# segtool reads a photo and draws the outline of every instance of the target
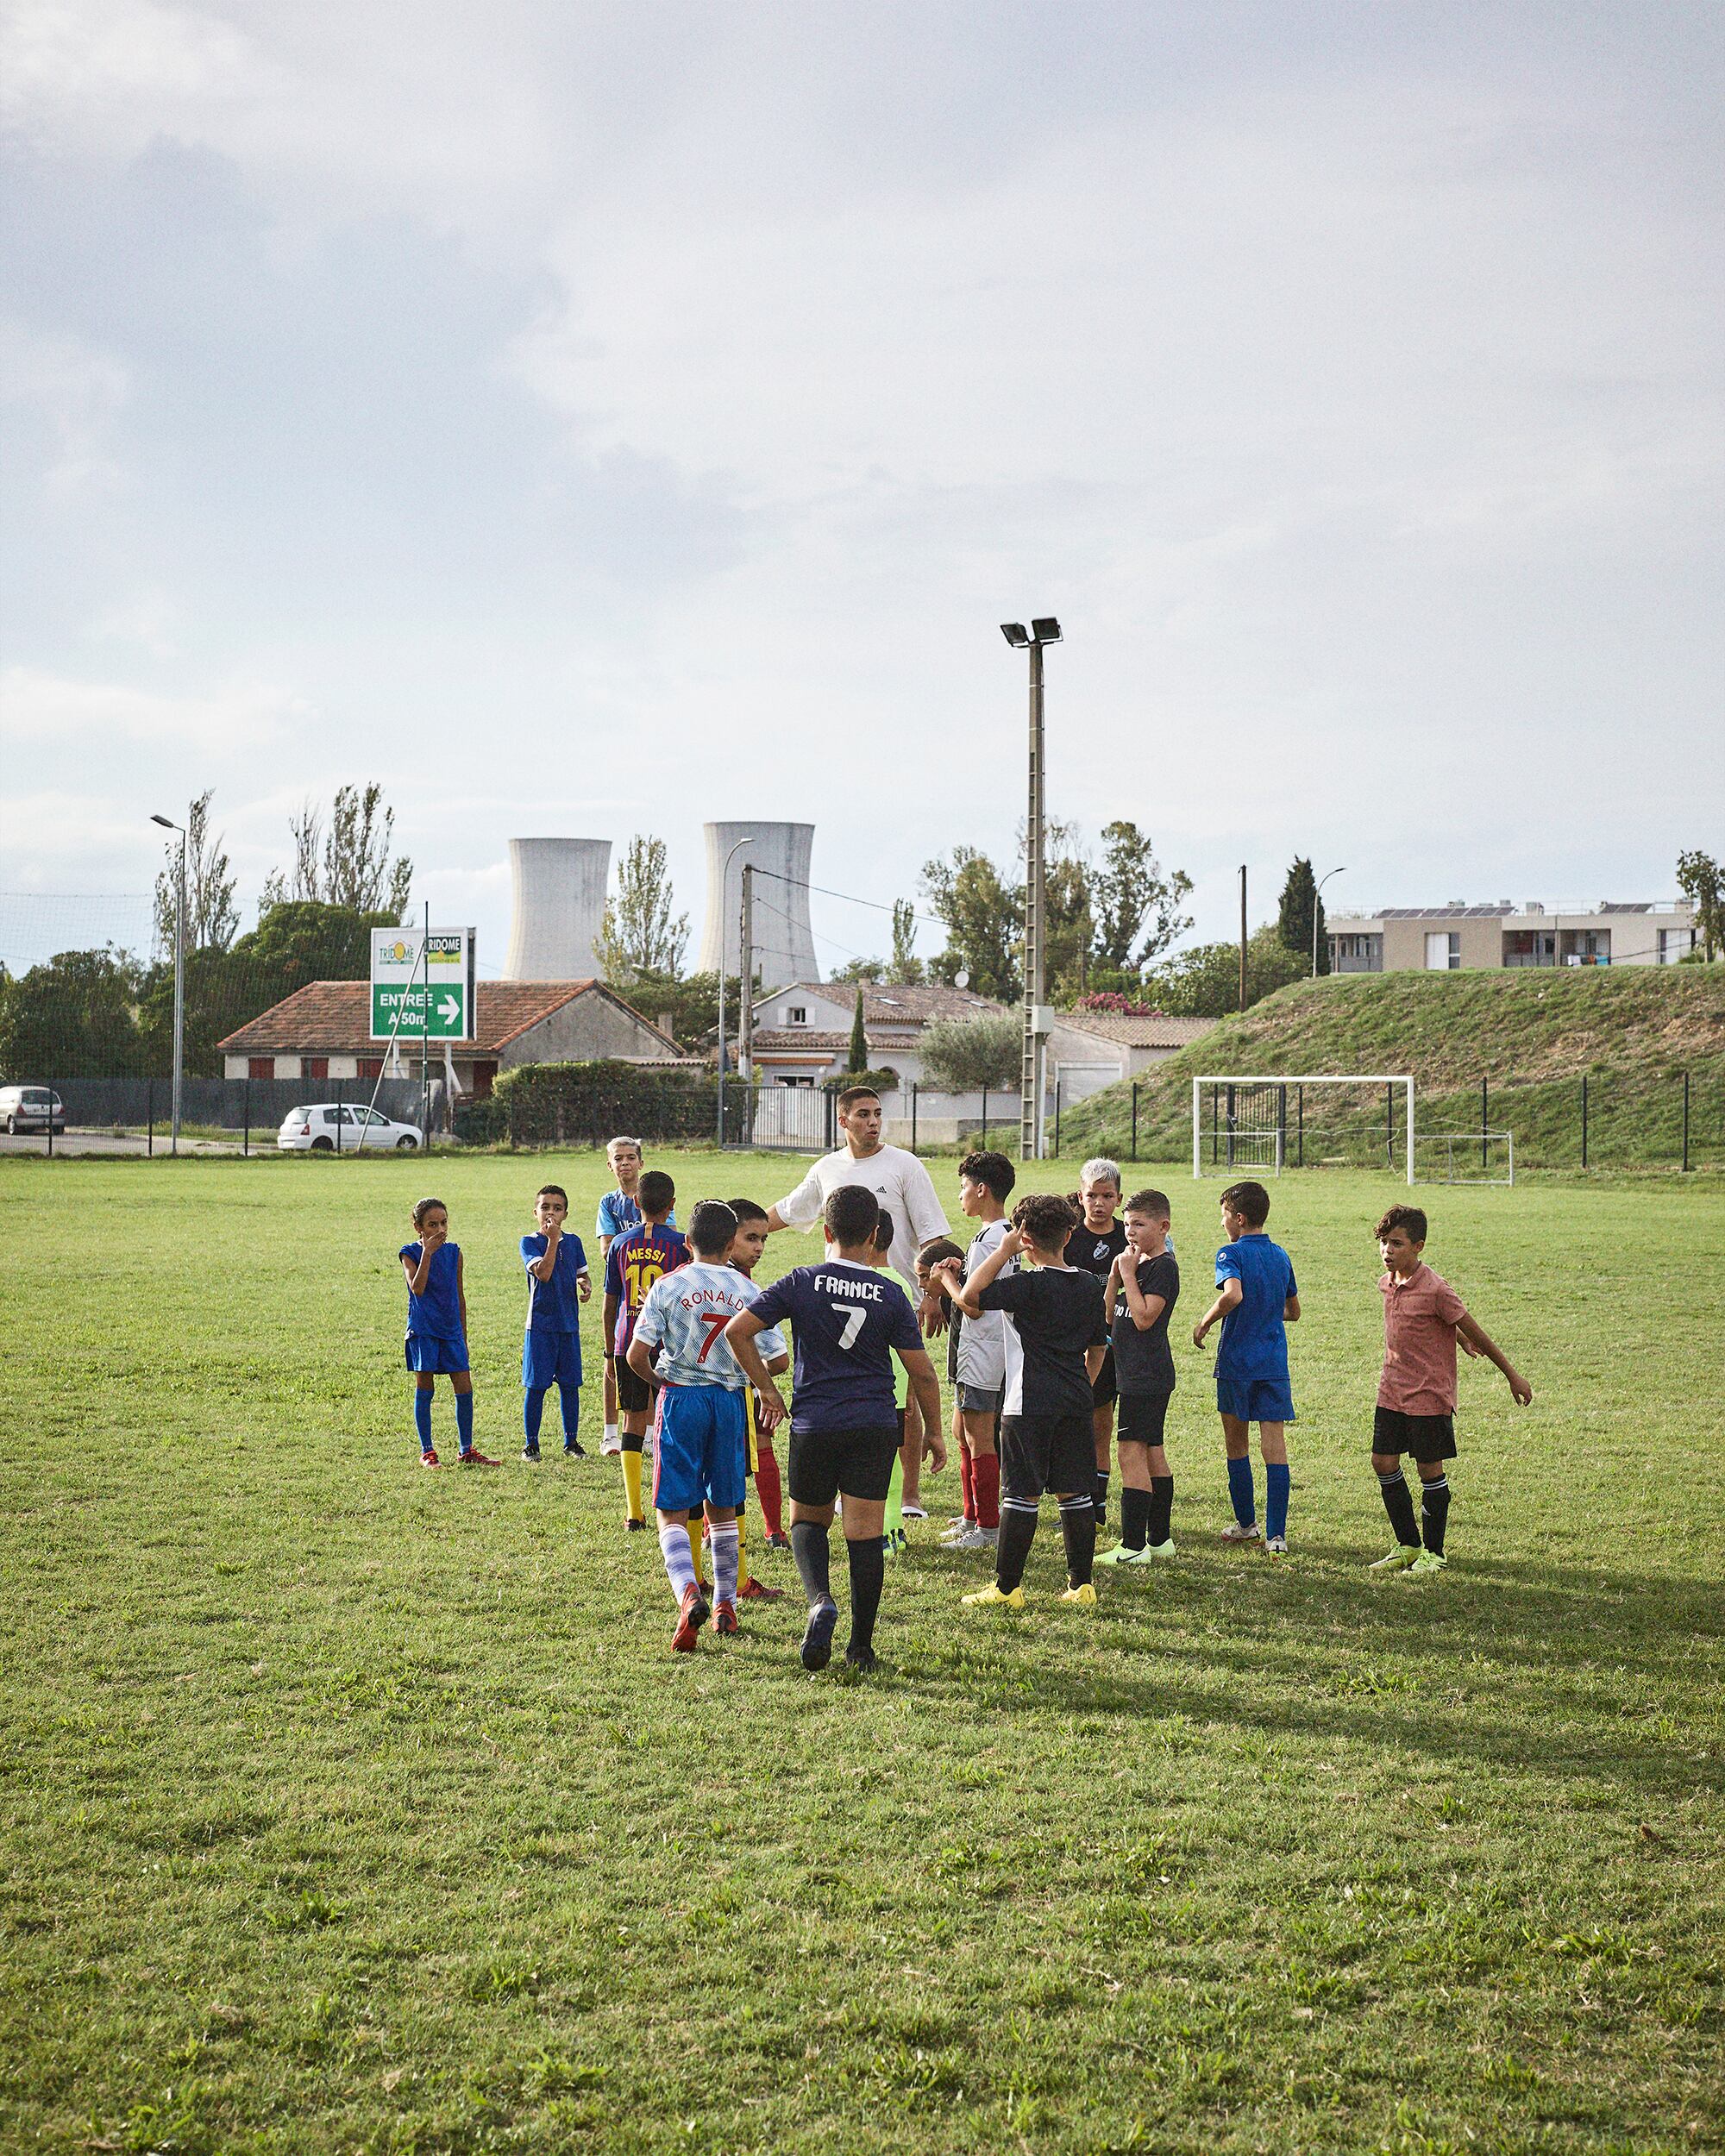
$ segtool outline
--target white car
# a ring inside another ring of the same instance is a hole
[[[347,1152],[365,1149],[417,1150],[423,1141],[419,1127],[392,1120],[367,1106],[354,1104],[317,1104],[292,1109],[281,1124],[278,1136],[278,1149],[286,1150]]]
[[[59,1095],[45,1087],[13,1085],[0,1088],[0,1121],[9,1136],[28,1131],[42,1131],[51,1127],[54,1133],[65,1132],[66,1125],[65,1109]]]

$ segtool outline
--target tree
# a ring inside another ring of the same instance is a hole
[[[626,985],[642,972],[678,978],[688,938],[688,916],[673,914],[674,894],[667,870],[668,850],[662,839],[638,835],[630,840],[618,868],[617,898],[607,901],[595,948],[606,981]]]
[[[925,978],[925,967],[914,952],[917,918],[913,902],[907,899],[894,901],[892,916],[892,950],[889,979],[906,985],[919,985]]]
[[[608,983],[630,1006],[686,1047],[710,1045],[716,1040],[718,1023],[718,975],[716,970],[677,976],[647,969],[637,969],[628,981]],[[737,982],[727,978],[727,1031],[736,1025]]]
[[[1019,1082],[1023,1032],[1019,1019],[1002,1013],[964,1019],[932,1021],[923,1030],[919,1043],[925,1081],[950,1092],[1016,1091]]]
[[[207,826],[213,788],[188,804],[185,844],[186,918],[186,950],[227,950],[238,927],[238,915],[233,903],[235,884],[220,835],[211,838]],[[179,839],[174,834],[166,846],[166,864],[156,879],[154,899],[155,932],[157,949],[172,954],[176,940],[179,867]]]
[[[1680,852],[1677,864],[1677,878],[1679,887],[1695,906],[1696,927],[1703,940],[1704,962],[1713,963],[1716,948],[1725,942],[1725,868],[1704,852],[1691,849]]]
[[[1314,915],[1315,908],[1317,970],[1320,975],[1328,975],[1330,964],[1324,909],[1309,858],[1296,857],[1289,868],[1281,896],[1277,924],[1280,939],[1287,949],[1303,956],[1309,971],[1314,947]]]
[[[1238,1011],[1239,948],[1235,940],[1189,949],[1143,979],[1145,993],[1167,1014],[1219,1018]],[[1247,956],[1247,1005],[1306,975],[1309,968],[1309,951],[1302,957],[1285,946],[1276,926],[1265,925],[1250,937]]]
[[[1191,926],[1191,918],[1180,912],[1180,903],[1193,887],[1191,879],[1182,870],[1165,876],[1155,856],[1151,838],[1131,820],[1117,820],[1103,827],[1104,862],[1093,877],[1093,904],[1095,918],[1095,958],[1100,966],[1121,972],[1149,965]]]
[[[132,955],[110,946],[60,954],[17,977],[0,981],[0,1080],[51,1085],[65,1078],[127,1074],[138,1069],[139,1050],[136,1009],[141,973]]]
[[[860,1074],[869,1069],[869,1060],[865,1022],[864,988],[860,983],[856,987],[846,1069],[849,1074]]]
[[[932,860],[925,863],[920,881],[934,913],[946,926],[949,943],[931,968],[940,979],[951,981],[959,971],[968,971],[970,987],[978,993],[1012,1002],[1021,995],[1020,959],[1023,907],[1022,887],[1008,885],[990,859],[973,846],[956,846],[949,861]]]
[[[408,907],[413,867],[408,857],[390,858],[394,811],[386,805],[381,785],[370,781],[361,789],[348,784],[336,788],[326,835],[318,807],[308,799],[298,817],[289,818],[295,856],[292,872],[273,871],[265,882],[260,902],[260,914],[284,903],[319,903],[358,912],[384,912],[391,926],[401,921]]]

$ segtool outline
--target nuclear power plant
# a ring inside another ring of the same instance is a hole
[[[756,971],[765,989],[819,979],[809,918],[808,887],[814,826],[811,824],[746,822],[706,823],[706,906],[699,961],[702,971],[718,971],[722,959],[726,973],[735,977],[738,968],[742,870],[745,862],[754,868],[752,941]]]
[[[595,976],[600,970],[595,950],[607,896],[611,842],[603,838],[530,837],[509,840],[513,897],[511,931],[503,978],[517,981],[573,981]]]

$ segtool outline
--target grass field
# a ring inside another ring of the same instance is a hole
[[[1270,1224],[1295,1251],[1307,1316],[1295,1337],[1294,1558],[1281,1569],[1216,1542],[1227,1512],[1204,1358],[1186,1349],[1171,1427],[1178,1564],[1104,1581],[1093,1617],[1058,1608],[1052,1520],[1031,1559],[1032,1614],[1003,1628],[955,1607],[977,1566],[922,1542],[890,1567],[879,1644],[891,1670],[862,1683],[800,1672],[795,1595],[687,1660],[667,1653],[672,1609],[651,1538],[624,1538],[615,1462],[518,1463],[518,1235],[542,1176],[556,1172],[590,1222],[602,1168],[586,1154],[555,1161],[0,1162],[12,1441],[4,1448],[4,2006],[0,2147],[134,2151],[1671,2151],[1724,2148],[1725,1807],[1721,1802],[1724,1517],[1716,1426],[1725,1341],[1725,1194],[1716,1183],[1435,1193],[1433,1254],[1536,1387],[1526,1413],[1484,1366],[1465,1367],[1449,1574],[1425,1589],[1366,1581],[1387,1535],[1365,1452],[1380,1325],[1370,1223],[1397,1186],[1364,1176],[1285,1180]],[[467,1255],[480,1443],[509,1462],[495,1474],[426,1476],[415,1466],[395,1252],[429,1176]],[[683,1194],[780,1194],[800,1171],[783,1161],[671,1157]],[[1215,1191],[1172,1184],[1191,1317],[1208,1275]],[[768,1272],[811,1253],[781,1237]]]

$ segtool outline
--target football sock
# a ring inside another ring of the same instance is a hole
[[[1379,1471],[1380,1489],[1391,1528],[1399,1546],[1408,1548],[1417,1547],[1421,1541],[1411,1497],[1402,1467],[1398,1464],[1393,1474]]]
[[[1151,1495],[1150,1491],[1123,1485],[1120,1500],[1120,1534],[1122,1545],[1133,1550],[1142,1550],[1145,1545],[1151,1506]]]
[[[737,1522],[714,1523],[710,1529],[712,1564],[716,1596],[720,1602],[734,1602],[737,1597],[739,1576],[739,1540]]]
[[[736,1522],[737,1542],[737,1587],[739,1593],[750,1584],[750,1575],[746,1553],[743,1515],[739,1512]]]
[[[968,1446],[961,1443],[960,1454],[962,1515],[965,1520],[979,1521],[978,1501],[975,1491],[975,1461]]]
[[[1000,1522],[1000,1463],[998,1455],[991,1453],[975,1456],[973,1464],[973,1480],[975,1497],[975,1518],[979,1526],[987,1531],[997,1530]]]
[[[1266,1463],[1266,1504],[1265,1531],[1267,1539],[1285,1538],[1290,1487],[1290,1470],[1286,1463]]]
[[[1076,1587],[1092,1580],[1096,1533],[1096,1514],[1094,1503],[1087,1493],[1061,1500],[1059,1508],[1068,1567],[1069,1584]]]
[[[661,1525],[659,1538],[665,1569],[674,1594],[680,1604],[689,1588],[698,1585],[693,1563],[689,1530],[686,1526],[673,1524]]]
[[[1095,1478],[1093,1501],[1095,1526],[1100,1527],[1105,1520],[1110,1479],[1108,1473],[1098,1472]]]
[[[883,1521],[884,1539],[890,1543],[902,1530],[902,1462],[895,1457],[893,1464]]]
[[[1227,1460],[1227,1472],[1230,1496],[1237,1522],[1243,1526],[1251,1526],[1256,1522],[1256,1506],[1251,1462],[1248,1457]]]
[[[524,1429],[526,1443],[536,1447],[539,1439],[547,1388],[530,1387],[524,1391]]]
[[[884,1550],[880,1539],[847,1540],[851,1614],[848,1651],[856,1656],[870,1649],[884,1582]]]
[[[472,1449],[474,1439],[474,1405],[472,1391],[458,1393],[455,1395],[459,1446],[463,1454]]]
[[[566,1386],[559,1384],[559,1398],[562,1432],[566,1443],[579,1442],[580,1388],[574,1385]]]
[[[1443,1555],[1451,1492],[1446,1476],[1440,1475],[1437,1479],[1422,1482],[1421,1522],[1424,1547],[1435,1555]]]
[[[623,1441],[622,1463],[628,1517],[634,1519],[643,1519],[642,1438],[638,1433],[625,1433]]]
[[[1020,1585],[1038,1525],[1038,1506],[1007,1497],[1001,1501],[1000,1533],[997,1546],[996,1584],[1003,1593],[1010,1593]]]
[[[705,1587],[708,1583],[708,1571],[703,1544],[703,1514],[692,1513],[687,1528],[690,1548],[691,1564],[698,1583]]]
[[[431,1391],[416,1388],[414,1395],[414,1415],[417,1431],[422,1451],[433,1450],[432,1411],[432,1396]]]
[[[770,1439],[763,1434],[757,1437],[757,1464],[755,1481],[765,1531],[769,1539],[777,1537],[783,1533],[781,1512],[782,1500],[780,1470]]]
[[[1159,1546],[1170,1539],[1171,1528],[1171,1507],[1175,1478],[1170,1475],[1152,1477],[1150,1496],[1146,1542]]]
[[[831,1599],[830,1582],[829,1529],[825,1526],[806,1521],[794,1522],[790,1531],[794,1561],[810,1606]]]

